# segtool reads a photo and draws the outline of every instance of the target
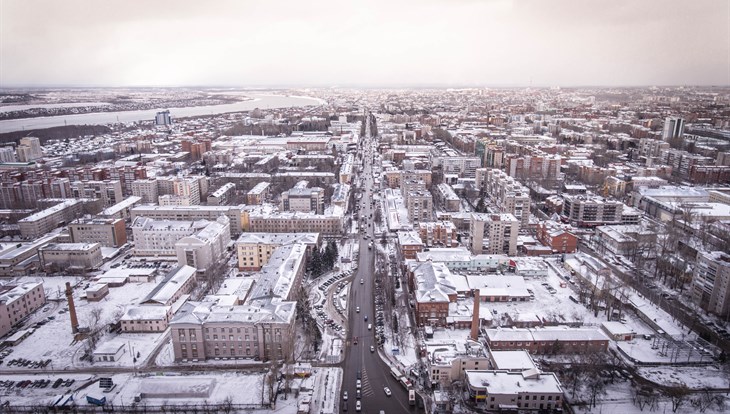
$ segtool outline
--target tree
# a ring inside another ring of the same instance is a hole
[[[481,196],[478,201],[476,206],[475,209],[477,213],[482,213],[486,212],[485,196]]]
[[[690,394],[690,389],[683,383],[672,387],[668,387],[665,391],[666,395],[669,397],[672,404],[672,411],[675,412],[686,402]]]

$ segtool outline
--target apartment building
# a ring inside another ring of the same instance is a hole
[[[271,185],[270,182],[260,182],[253,187],[247,194],[247,203],[251,205],[260,205],[264,203],[268,199],[269,195],[269,190]]]
[[[210,194],[207,198],[207,204],[215,206],[228,205],[231,201],[235,194],[235,184],[231,183],[227,183],[222,186],[218,189]]]
[[[622,216],[624,205],[621,201],[611,201],[601,197],[581,196],[565,196],[563,201],[562,214],[563,218],[575,226],[582,227],[611,224],[619,224],[623,223]]]
[[[104,207],[113,206],[124,199],[121,182],[117,180],[106,180],[104,181],[74,181],[70,183],[71,191],[71,196],[75,198],[101,199]]]
[[[417,191],[408,191],[405,198],[406,206],[410,220],[414,223],[425,222],[423,221],[429,222],[433,220],[433,198],[430,192],[423,190],[419,190]]]
[[[211,222],[202,229],[189,236],[184,237],[178,240],[174,246],[179,265],[187,265],[196,268],[199,273],[204,273],[209,268],[223,257],[231,240],[230,231],[230,220],[225,216],[221,216],[215,222]]]
[[[236,242],[236,249],[238,261],[238,269],[244,271],[257,271],[267,264],[271,256],[279,247],[287,245],[300,244],[307,246],[307,253],[320,245],[320,235],[317,233],[243,233]]]
[[[495,169],[479,169],[477,172],[477,189],[484,190],[491,204],[495,205],[500,213],[508,213],[514,215],[520,222],[522,227],[525,228],[529,225],[530,213],[530,202],[529,189],[523,185],[513,177],[509,176],[505,172]]]
[[[730,313],[730,255],[726,252],[714,251],[716,252],[698,252],[697,259],[692,282],[692,298],[700,307],[725,319]]]
[[[99,243],[103,246],[110,247],[119,247],[125,244],[127,241],[126,229],[124,220],[118,219],[81,218],[73,221],[68,226],[72,243],[79,243],[83,242],[92,243]]]
[[[131,183],[132,196],[140,197],[143,204],[158,204],[159,192],[158,187],[157,180],[153,178],[148,179],[136,180]]]
[[[458,246],[457,235],[458,237],[458,232],[452,221],[440,221],[438,222],[420,222],[418,225],[417,230],[423,244],[427,247],[439,246],[444,247],[454,247]]]
[[[16,150],[18,157],[19,162],[27,162],[34,161],[43,157],[42,149],[39,138],[35,137],[24,137],[20,139],[19,144]]]
[[[34,238],[42,236],[60,226],[65,225],[81,215],[83,204],[81,200],[69,199],[22,219],[18,221],[20,232],[23,237]]]
[[[517,251],[517,237],[519,233],[520,223],[512,214],[494,214],[472,213],[470,223],[471,246],[473,254],[499,254],[516,255]]]
[[[460,211],[461,204],[461,200],[451,187],[448,184],[442,183],[437,185],[436,190],[436,194],[438,202],[445,211],[452,212],[456,212]]]
[[[471,178],[475,178],[476,169],[481,167],[481,159],[477,157],[450,156],[448,157],[435,157],[433,160],[434,166],[441,166],[444,174],[456,174],[461,177]]]
[[[16,155],[15,150],[11,147],[0,147],[0,163],[9,163],[16,162]]]
[[[30,282],[17,285],[11,284],[0,286],[0,338],[12,330],[12,327],[20,322],[29,315],[46,304],[46,298],[43,283],[39,282]]]
[[[38,249],[41,268],[45,269],[49,271],[65,269],[79,271],[86,271],[98,268],[102,264],[103,260],[100,243],[52,243]]]

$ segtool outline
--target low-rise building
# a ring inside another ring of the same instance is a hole
[[[12,328],[33,312],[46,304],[46,298],[43,283],[35,282],[18,284],[11,284],[0,286],[0,337],[6,335]]]
[[[415,259],[417,254],[423,250],[423,242],[422,242],[419,234],[414,231],[398,231],[398,243],[400,251],[401,256],[405,259]]]
[[[269,182],[260,182],[253,187],[247,194],[247,203],[251,205],[260,205],[264,203],[268,199],[269,189],[271,185]]]
[[[39,254],[41,268],[51,271],[66,270],[73,271],[86,271],[98,268],[102,264],[103,260],[100,243],[52,243],[40,248],[38,252]]]
[[[154,332],[161,332],[165,331],[172,316],[172,306],[148,305],[140,305],[128,308],[120,320],[121,326],[123,332],[141,333]]]
[[[562,411],[563,391],[560,381],[554,373],[542,373],[536,369],[519,372],[496,370],[492,371],[484,370],[466,370],[465,375],[469,398],[473,402],[485,404],[486,408],[491,411],[511,410],[520,411]]]
[[[582,328],[552,327],[550,328],[522,329],[518,328],[512,329],[504,329],[498,328],[485,330],[488,346],[493,350],[526,350],[533,354],[586,354],[607,351],[609,339],[599,328]]]
[[[555,222],[549,221],[551,222],[544,222],[538,225],[536,237],[543,245],[549,247],[553,253],[574,253],[577,249],[578,241],[578,237],[569,231],[565,226]]]
[[[184,295],[189,293],[197,283],[196,274],[196,268],[185,265],[171,270],[165,277],[147,296],[141,303],[144,304],[170,306]]]

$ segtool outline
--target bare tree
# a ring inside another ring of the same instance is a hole
[[[690,394],[690,389],[683,383],[672,387],[668,387],[665,391],[666,395],[669,397],[672,404],[672,411],[675,412],[683,405],[686,403]]]

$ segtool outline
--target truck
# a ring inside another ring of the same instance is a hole
[[[100,397],[96,396],[88,395],[86,397],[87,403],[99,406],[104,406],[106,403],[106,397],[104,396]]]
[[[399,378],[399,382],[408,390],[411,390],[412,388],[412,383],[404,376],[403,376]]]

